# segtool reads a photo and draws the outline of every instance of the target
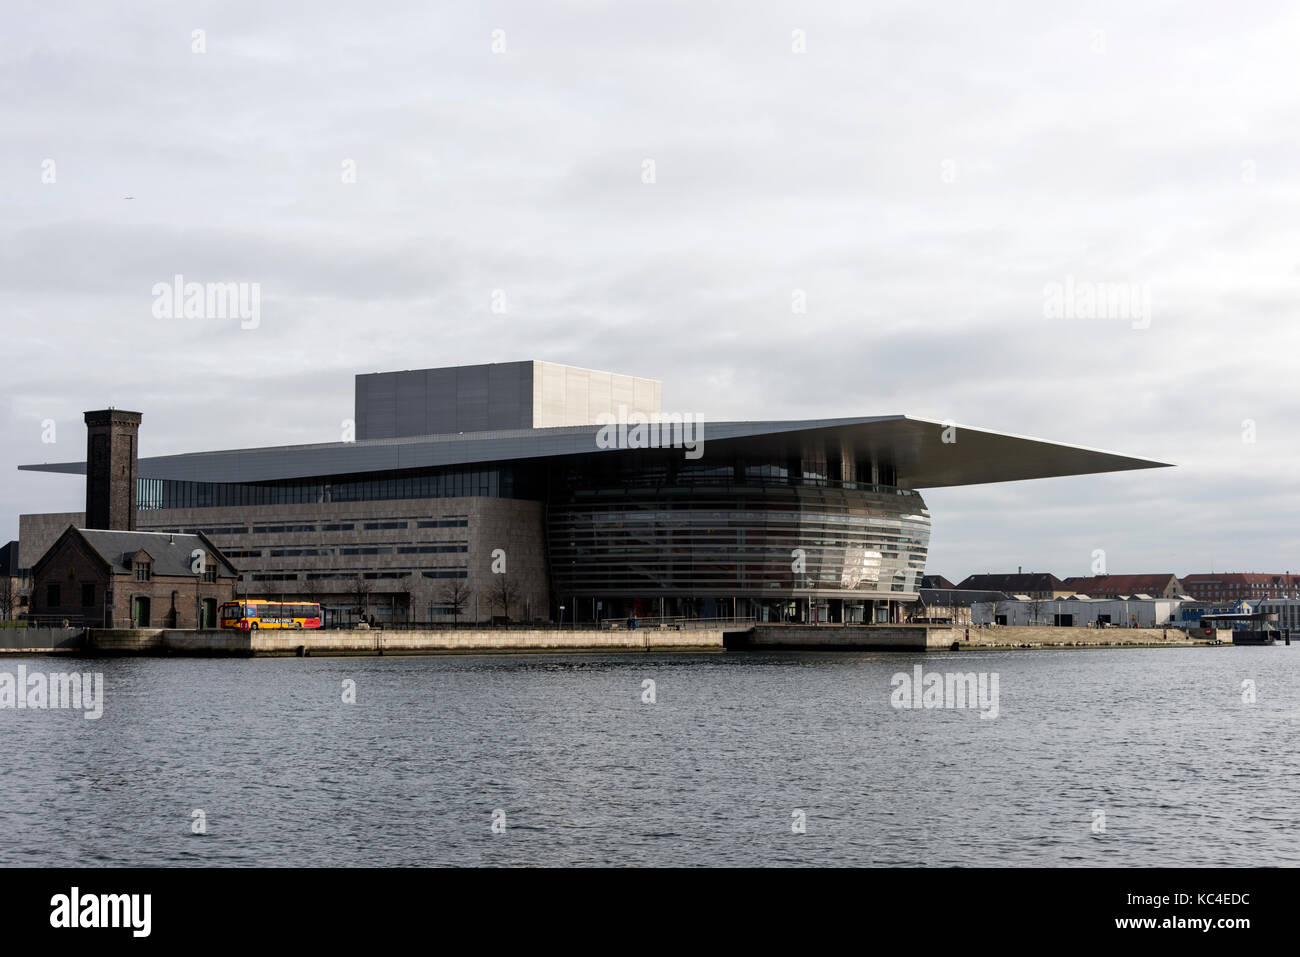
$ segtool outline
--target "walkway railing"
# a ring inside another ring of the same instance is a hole
[[[102,619],[75,615],[37,615],[23,614],[18,620],[5,623],[5,627],[22,628],[63,628],[74,627],[81,628],[102,626]]]
[[[713,630],[717,629],[730,630],[749,629],[757,623],[757,619],[753,617],[735,617],[691,618],[678,616],[629,618],[625,617],[600,619],[599,628],[609,630],[628,629],[632,627],[640,629]]]

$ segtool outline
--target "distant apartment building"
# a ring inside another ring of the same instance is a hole
[[[1025,596],[1032,599],[1048,599],[1067,598],[1075,592],[1054,575],[1050,573],[1027,573],[1020,572],[1012,574],[988,574],[970,575],[956,586],[958,590],[975,590],[1001,592],[1009,596]]]
[[[1082,576],[1071,577],[1064,580],[1064,585],[1075,593],[1094,598],[1117,598],[1143,595],[1152,598],[1174,599],[1186,593],[1179,579],[1171,573],[1151,574]]]
[[[1181,580],[1186,594],[1199,601],[1251,601],[1268,598],[1300,598],[1300,574],[1282,573],[1201,573],[1184,575]]]

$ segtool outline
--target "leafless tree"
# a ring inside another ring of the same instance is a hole
[[[1030,608],[1033,624],[1041,624],[1040,619],[1041,612],[1046,602],[1040,598],[1034,598],[1030,603]]]
[[[321,600],[322,594],[322,586],[320,580],[314,577],[312,572],[304,574],[304,581],[300,593],[307,602],[317,603]]]
[[[12,615],[17,603],[18,590],[14,578],[4,574],[0,579],[0,621],[7,621]]]
[[[363,618],[366,616],[371,589],[370,583],[359,572],[349,584],[348,594],[357,610],[358,615]]]
[[[510,607],[518,598],[518,590],[515,584],[505,572],[496,576],[492,596],[493,604],[501,607],[503,616],[508,623]]]
[[[473,592],[466,581],[462,579],[449,579],[441,589],[440,598],[443,603],[450,606],[453,612],[454,623],[458,625],[460,615],[469,601],[473,596]]]

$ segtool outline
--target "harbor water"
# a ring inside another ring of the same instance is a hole
[[[517,865],[905,865],[1300,865],[1300,833],[1295,802],[1300,773],[1300,652],[1277,647],[938,653],[769,652],[256,659],[0,657],[0,672],[103,674],[102,716],[71,708],[0,707],[5,767],[0,779],[0,865],[366,866]],[[898,688],[921,671],[996,676],[997,707],[921,706]]]

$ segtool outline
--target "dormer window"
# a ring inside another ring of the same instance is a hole
[[[151,566],[149,562],[136,561],[134,565],[135,581],[149,581],[151,578]]]

